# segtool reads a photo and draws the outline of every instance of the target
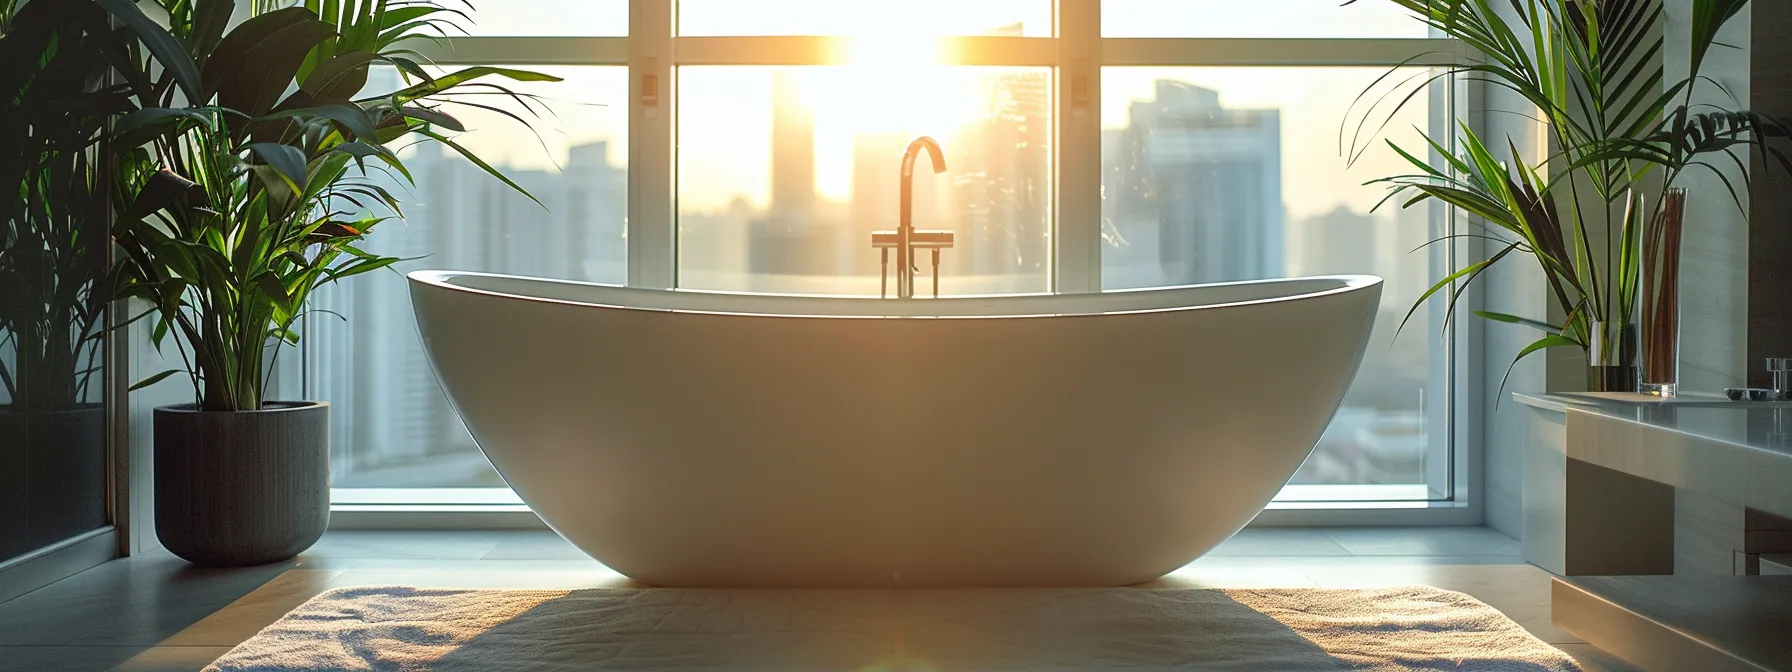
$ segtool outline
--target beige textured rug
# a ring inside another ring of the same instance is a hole
[[[1429,588],[1366,590],[1156,590],[1132,589],[824,590],[680,590],[481,591],[374,587],[334,590],[313,599],[231,651],[208,669],[226,672],[474,670],[792,670],[892,671],[1047,670],[1237,670],[1241,671],[1438,670],[1566,671],[1578,669],[1573,661],[1488,606],[1466,595]]]

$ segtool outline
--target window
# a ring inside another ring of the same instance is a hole
[[[629,0],[488,0],[470,3],[469,21],[462,22],[470,35],[509,37],[565,37],[624,36],[628,34]]]
[[[1339,274],[1374,274],[1387,280],[1375,334],[1359,376],[1329,430],[1294,480],[1291,494],[1337,500],[1429,499],[1443,494],[1430,477],[1447,451],[1447,419],[1427,412],[1448,403],[1433,381],[1432,364],[1447,354],[1425,312],[1414,316],[1400,333],[1402,318],[1444,268],[1425,243],[1447,234],[1442,208],[1375,208],[1383,194],[1364,182],[1404,172],[1401,159],[1391,152],[1366,152],[1352,165],[1338,136],[1355,100],[1385,75],[1387,68],[1146,68],[1109,68],[1102,74],[1103,287],[1113,289]],[[1420,96],[1389,121],[1386,135],[1404,147],[1425,146],[1415,129],[1434,127],[1430,97]],[[1424,77],[1427,72],[1401,72],[1394,79]]]
[[[389,222],[368,235],[367,251],[411,259],[394,267],[401,273],[374,273],[319,290],[312,305],[320,312],[308,320],[301,358],[285,364],[302,367],[306,397],[332,401],[332,483],[339,488],[437,488],[504,487],[438,389],[417,332],[402,272],[427,268],[451,268],[621,284],[626,281],[627,151],[626,95],[627,69],[616,67],[533,67],[566,80],[555,85],[507,83],[518,94],[533,95],[534,113],[505,96],[482,96],[478,101],[532,120],[535,134],[498,112],[452,105],[447,110],[468,128],[458,139],[528,190],[540,204],[490,178],[466,160],[436,144],[420,145],[400,153],[418,183],[414,190],[390,175],[375,175],[405,203],[406,223]],[[398,87],[395,70],[379,71],[368,87]]]
[[[1052,0],[912,0],[904,2],[844,2],[840,0],[678,0],[678,35],[683,36],[784,36],[795,35],[912,36],[995,35],[1050,37],[1052,29]]]
[[[1133,38],[1426,38],[1430,29],[1394,3],[1378,0],[1365,0],[1346,6],[1342,0],[1253,0],[1246,2],[1231,0],[1102,0],[1102,33],[1104,37]]]
[[[936,138],[946,152],[948,171],[940,176],[919,168],[915,181],[915,225],[954,232],[955,246],[941,254],[941,294],[1007,294],[1049,291],[1052,77],[1047,68],[911,67],[688,67],[681,69],[678,167],[679,285],[686,288],[777,293],[879,295],[884,262],[871,244],[874,231],[896,229],[900,158],[910,141],[921,134]]]
[[[1279,499],[1297,506],[1453,500],[1460,471],[1453,393],[1468,386],[1453,367],[1468,347],[1446,331],[1441,307],[1416,312],[1395,337],[1409,306],[1471,243],[1423,244],[1459,230],[1444,208],[1375,207],[1383,192],[1363,182],[1402,171],[1380,137],[1416,148],[1416,134],[1470,119],[1473,83],[1446,79],[1423,87],[1435,67],[1459,62],[1461,49],[1389,3],[1328,0],[912,0],[886,3],[825,0],[519,0],[480,4],[472,34],[422,49],[435,63],[540,66],[569,80],[537,91],[552,99],[554,115],[538,140],[491,114],[468,110],[466,142],[493,156],[544,202],[543,209],[474,174],[454,156],[413,156],[432,175],[413,199],[412,225],[379,231],[370,244],[383,252],[425,257],[409,267],[453,267],[665,288],[806,294],[877,295],[882,266],[871,232],[895,227],[899,157],[912,138],[928,134],[946,149],[947,172],[916,174],[916,224],[953,232],[956,244],[941,256],[941,293],[955,295],[1094,291],[1317,274],[1372,273],[1389,281],[1363,372],[1319,448]],[[338,486],[350,489],[501,487],[438,393],[416,339],[402,279],[392,275],[336,289],[318,305],[348,315],[349,324],[314,317],[303,361],[308,390],[337,403]],[[405,495],[362,495],[356,501],[403,501]],[[1403,110],[1387,115],[1406,90],[1417,92]],[[456,500],[496,502],[495,489]]]

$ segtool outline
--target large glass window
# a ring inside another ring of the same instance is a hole
[[[339,488],[502,487],[504,483],[490,467],[438,388],[418,336],[403,272],[431,268],[493,272],[622,284],[626,279],[627,148],[626,69],[609,67],[534,67],[566,79],[555,84],[505,84],[526,98],[481,95],[470,102],[502,109],[530,121],[534,132],[497,111],[450,104],[446,110],[468,127],[457,139],[527,189],[539,204],[505,186],[453,152],[432,142],[400,152],[418,184],[414,189],[386,173],[372,176],[404,201],[406,222],[389,222],[372,231],[364,247],[370,252],[411,259],[394,267],[400,272],[370,274],[319,291],[312,305],[318,311],[308,322],[302,361],[307,397],[332,401],[334,486]],[[396,73],[385,69],[368,86],[397,87]]]
[[[409,225],[389,224],[367,243],[377,252],[421,258],[398,267],[489,271],[651,287],[748,292],[877,296],[883,265],[872,235],[897,227],[900,159],[910,140],[926,134],[943,146],[948,170],[934,175],[922,159],[915,177],[915,225],[952,232],[955,246],[940,253],[940,291],[948,295],[1102,291],[1310,275],[1367,273],[1387,279],[1374,342],[1335,422],[1280,499],[1285,502],[1416,501],[1454,498],[1453,362],[1460,354],[1439,307],[1418,311],[1395,337],[1410,305],[1451,263],[1457,246],[1423,244],[1458,231],[1445,208],[1375,206],[1384,193],[1371,179],[1409,172],[1381,140],[1419,149],[1418,128],[1435,133],[1460,120],[1461,82],[1447,79],[1421,90],[1393,115],[1391,105],[1462,50],[1390,2],[1173,0],[496,0],[475,3],[470,34],[425,50],[439,64],[546,63],[567,82],[518,88],[543,97],[537,137],[498,114],[471,107],[455,111],[471,129],[460,140],[505,169],[542,201],[540,206],[482,175],[455,154],[421,147],[406,153],[422,186],[407,196]],[[303,363],[308,395],[336,402],[336,485],[346,488],[501,487],[437,389],[416,336],[402,276],[363,277],[321,295],[317,307],[350,319],[312,318]],[[527,113],[515,100],[487,96],[475,102]],[[360,493],[357,501],[402,502],[405,494]],[[460,497],[489,504],[502,489]]]
[[[679,165],[678,196],[680,287],[716,290],[816,294],[879,295],[883,261],[871,242],[874,231],[897,228],[900,162],[909,142],[922,134],[935,138],[944,150],[948,171],[935,175],[922,157],[915,175],[915,226],[953,232],[956,244],[940,256],[941,294],[1035,293],[1049,290],[1052,74],[1046,68],[914,67],[686,67],[680,72]]]
[[[909,0],[902,2],[878,2],[831,0],[679,0],[678,33],[685,36],[816,35],[887,36],[1001,35],[1006,36],[1049,37],[1052,33],[1052,0]]]
[[[1430,28],[1395,3],[1384,0],[1366,0],[1347,6],[1339,0],[1167,0],[1102,0],[1102,32],[1104,37],[1155,38],[1425,38]]]
[[[470,21],[460,22],[470,35],[481,36],[533,37],[570,37],[627,36],[629,29],[629,0],[480,0],[469,4],[467,15]]]
[[[1114,289],[1340,274],[1371,274],[1386,280],[1374,338],[1359,376],[1330,428],[1292,485],[1359,486],[1327,489],[1326,499],[1428,499],[1433,493],[1431,474],[1447,454],[1447,418],[1427,412],[1445,399],[1433,371],[1445,353],[1428,313],[1421,310],[1399,331],[1410,306],[1432,283],[1440,266],[1427,242],[1447,234],[1441,208],[1400,209],[1397,202],[1375,209],[1385,192],[1364,182],[1408,171],[1396,153],[1375,147],[1350,163],[1351,145],[1382,136],[1408,148],[1426,146],[1417,131],[1435,124],[1429,96],[1420,95],[1393,115],[1371,113],[1363,137],[1352,143],[1361,114],[1352,110],[1372,84],[1426,73],[1412,72],[1383,80],[1386,68],[1327,68],[1107,68],[1103,74],[1103,287]]]

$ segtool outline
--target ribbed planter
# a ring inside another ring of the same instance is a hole
[[[242,566],[272,563],[291,558],[314,544],[325,531],[329,517],[329,405],[321,402],[274,402],[255,412],[200,412],[192,405],[162,407],[155,410],[155,514],[158,537],[168,550],[194,564],[206,566]]]
[[[0,500],[0,519],[0,561],[106,525],[106,415],[99,404],[58,411],[21,411],[0,405],[0,464]]]

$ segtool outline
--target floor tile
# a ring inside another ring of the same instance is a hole
[[[1551,574],[1533,566],[1463,566],[1409,565],[1377,567],[1310,567],[1299,570],[1322,588],[1370,588],[1421,585],[1466,593],[1497,609],[1544,641],[1551,643],[1581,643],[1579,639],[1556,628],[1551,622]]]
[[[255,591],[227,605],[163,641],[160,645],[188,647],[220,646],[229,647],[241,643],[298,606],[333,587],[331,582],[341,571],[294,570],[286,572]]]
[[[344,570],[328,579],[329,588],[396,585],[452,589],[498,589],[565,590],[596,588],[647,588],[607,568],[597,566],[593,569],[565,571],[538,570],[526,571],[504,571],[485,569],[466,569],[454,570],[433,568]]]
[[[1553,645],[1575,659],[1583,668],[1587,672],[1641,672],[1640,669],[1590,644],[1561,643]]]
[[[115,667],[110,672],[199,672],[208,665],[229,652],[234,647],[224,646],[155,646],[141,652]]]
[[[315,545],[300,556],[301,563],[307,560],[357,558],[412,559],[460,559],[477,560],[493,550],[513,532],[505,531],[392,531],[347,530],[329,532]]]
[[[1346,550],[1317,529],[1245,529],[1212,551],[1209,555],[1226,556],[1339,556],[1350,555]]]
[[[1176,589],[1199,588],[1228,589],[1259,588],[1305,588],[1318,587],[1311,579],[1299,571],[1291,568],[1271,566],[1249,567],[1229,566],[1201,566],[1191,565],[1153,581],[1134,587],[1149,589]]]
[[[1422,528],[1407,530],[1392,528],[1365,529],[1357,528],[1326,529],[1323,534],[1353,555],[1450,556],[1518,556],[1522,554],[1522,547],[1518,541],[1500,532],[1484,527],[1456,527],[1452,528]]]
[[[1508,566],[1530,566],[1519,556],[1394,556],[1320,555],[1296,556],[1207,555],[1195,561],[1191,566],[1270,566],[1300,569],[1311,567],[1398,567],[1425,565]]]
[[[588,556],[554,532],[548,531],[525,531],[512,533],[481,559],[488,560],[541,560],[564,561],[589,560]]]
[[[521,572],[544,571],[610,571],[607,567],[593,560],[432,560],[410,559],[350,558],[344,559],[331,558],[309,562],[299,568],[316,571],[353,570],[431,569],[436,570],[496,570]]]
[[[128,647],[48,646],[0,646],[0,672],[104,672],[128,660],[139,652],[140,648]]]
[[[153,645],[252,591],[287,570],[288,564],[232,569],[200,569],[164,552],[108,563],[0,605],[0,645]]]

